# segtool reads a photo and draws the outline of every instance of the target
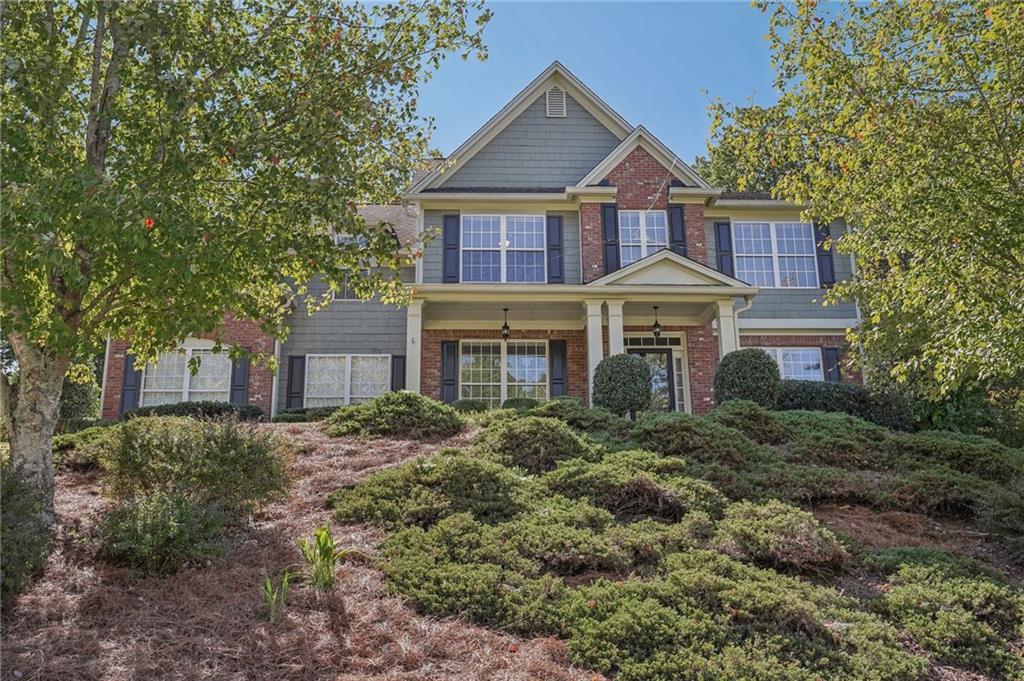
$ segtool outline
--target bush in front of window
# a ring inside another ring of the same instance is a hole
[[[911,410],[905,398],[895,392],[873,391],[862,385],[845,383],[792,380],[780,381],[775,407],[780,410],[802,410],[836,412],[843,412],[866,420],[892,430],[912,431],[914,422]]]
[[[214,418],[232,416],[244,421],[253,421],[262,419],[263,413],[261,409],[254,405],[238,405],[227,402],[217,401],[188,401],[147,407],[141,407],[125,412],[122,418],[127,419],[150,416],[176,416],[200,418]]]
[[[324,420],[336,411],[337,407],[307,407],[303,408],[295,408],[283,410],[271,419],[272,422],[277,423],[315,422]]]
[[[598,365],[594,373],[592,401],[595,407],[603,408],[619,416],[629,415],[633,417],[638,413],[649,408],[651,401],[651,368],[640,356],[625,353],[604,358]]]
[[[0,538],[0,602],[6,605],[13,596],[25,589],[46,560],[49,550],[51,537],[42,516],[45,506],[45,500],[36,483],[27,476],[23,470],[8,459],[0,463]]]
[[[487,411],[488,407],[487,403],[481,400],[473,399],[460,399],[451,403],[452,408],[461,413],[478,413]]]
[[[781,377],[777,363],[763,350],[755,348],[747,348],[728,353],[721,360],[714,376],[714,389],[716,402],[720,405],[732,400],[748,400],[770,409],[775,407]]]
[[[99,439],[88,445],[84,455],[98,460],[104,471],[103,483],[106,495],[122,500],[145,496],[160,491],[182,495],[204,506],[234,515],[247,513],[276,498],[284,491],[287,480],[285,466],[278,454],[279,443],[271,434],[232,420],[222,421],[158,416],[132,419],[111,428]]]
[[[537,407],[540,403],[538,399],[523,397],[507,398],[502,404],[502,408],[507,409],[514,409],[522,411],[527,411]]]
[[[485,429],[478,438],[475,446],[478,452],[486,456],[491,456],[504,465],[520,467],[534,473],[552,470],[558,461],[576,458],[593,458],[593,448],[582,440],[567,424],[557,419],[531,416],[518,419],[497,421]]]
[[[372,436],[392,436],[410,439],[429,437],[450,437],[460,432],[464,424],[458,412],[450,406],[411,391],[397,391],[387,393],[370,401],[338,408],[326,421],[328,435],[338,437],[347,435]]]

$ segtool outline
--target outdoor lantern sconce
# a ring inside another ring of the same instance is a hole
[[[504,322],[501,328],[501,338],[506,341],[510,335],[510,328],[507,322],[507,317],[508,307],[503,308],[504,318]]]
[[[662,327],[657,317],[658,305],[653,306],[655,319],[652,328],[652,332],[655,338],[655,339],[660,338],[662,331]]]

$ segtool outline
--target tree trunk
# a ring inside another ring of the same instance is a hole
[[[44,519],[48,527],[55,523],[54,498],[54,465],[51,445],[59,414],[59,404],[64,378],[71,361],[55,355],[27,341],[21,334],[13,333],[8,337],[19,369],[15,384],[7,384],[7,378],[0,379],[4,382],[3,412],[10,439],[12,463],[21,466],[28,479],[37,481],[46,501]]]

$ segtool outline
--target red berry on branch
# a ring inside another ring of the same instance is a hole
[[[154,220],[150,217],[146,217],[144,220],[144,225],[146,229],[150,230],[154,228],[155,224]]]

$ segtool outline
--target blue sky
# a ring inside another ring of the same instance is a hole
[[[486,61],[450,59],[421,91],[420,112],[435,118],[436,129],[431,144],[448,155],[554,60],[560,61],[633,125],[643,124],[686,162],[704,152],[709,125],[707,105],[714,98],[741,105],[750,99],[762,105],[774,101],[768,46],[764,39],[769,17],[745,2],[655,2],[609,3],[592,2],[493,2],[488,5],[494,14],[483,35],[490,54]]]

